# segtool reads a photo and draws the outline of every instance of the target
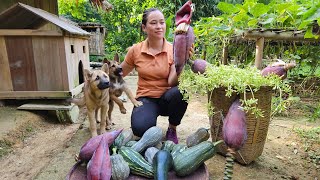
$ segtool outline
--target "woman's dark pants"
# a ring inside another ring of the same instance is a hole
[[[144,133],[148,129],[153,126],[156,126],[157,122],[157,118],[160,114],[160,116],[169,116],[169,124],[176,126],[180,124],[181,120],[185,113],[187,108],[188,103],[183,99],[183,95],[179,91],[178,87],[173,87],[168,90],[159,98],[155,98],[141,97],[137,99],[143,102],[143,105],[139,107],[134,107],[132,112],[131,119],[131,124],[132,130],[134,135],[141,137]]]

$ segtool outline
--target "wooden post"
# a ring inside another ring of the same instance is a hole
[[[203,45],[203,49],[202,58],[204,60],[206,60],[206,53],[207,55],[206,45]]]
[[[257,39],[256,44],[256,50],[255,65],[258,69],[262,69],[262,59],[263,55],[264,41],[264,37],[261,37]]]
[[[228,63],[228,48],[225,44],[223,47],[222,63],[223,65],[227,65]]]

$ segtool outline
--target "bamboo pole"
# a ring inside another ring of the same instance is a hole
[[[223,47],[222,63],[223,65],[227,65],[228,63],[228,48],[225,44]]]
[[[319,42],[320,40],[320,38],[316,39],[314,38],[310,38],[308,39],[304,38],[304,33],[301,31],[292,31],[278,32],[266,31],[262,32],[258,31],[247,31],[242,34],[242,38],[245,39],[256,39],[262,37],[263,37],[267,40],[274,40],[293,41],[311,41]]]
[[[264,37],[261,37],[257,39],[256,42],[256,50],[255,65],[258,69],[262,69],[262,59],[263,55],[264,43]]]

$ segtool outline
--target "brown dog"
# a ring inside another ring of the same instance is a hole
[[[83,92],[84,90],[84,97],[80,99],[74,99],[76,98],[71,99],[71,102],[79,106],[86,106],[90,125],[90,130],[92,138],[93,137],[98,135],[97,130],[96,123],[98,116],[98,112],[100,109],[100,117],[101,121],[100,126],[100,134],[104,133],[107,129],[111,129],[111,123],[107,113],[109,109],[109,105],[110,95],[109,96],[110,79],[108,74],[109,72],[108,64],[104,64],[101,68],[101,70],[95,70],[91,71],[86,68],[84,71],[85,82]]]
[[[114,102],[118,105],[121,113],[125,114],[126,110],[123,104],[123,103],[118,97],[122,95],[123,91],[126,94],[135,107],[137,107],[143,105],[142,102],[136,100],[133,94],[129,88],[128,87],[122,76],[122,69],[120,65],[119,64],[119,58],[118,54],[115,54],[114,58],[115,59],[111,61],[106,59],[105,58],[103,62],[108,64],[109,68],[110,86],[110,98],[108,115],[111,122],[111,115],[113,110],[114,104]]]

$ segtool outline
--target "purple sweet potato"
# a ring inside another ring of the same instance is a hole
[[[222,130],[223,134],[223,138],[225,142],[225,143],[229,148],[233,148],[234,150],[238,150],[242,147],[245,142],[247,138],[246,118],[245,113],[242,109],[238,108],[242,105],[241,104],[238,98],[232,103],[232,104],[228,111],[227,115],[223,122],[223,128]]]
[[[111,145],[114,141],[117,136],[122,132],[122,129],[119,130],[115,130],[111,132],[107,132],[105,133],[91,138],[81,147],[79,155],[79,160],[84,161],[89,161],[94,153],[94,152],[98,146],[103,136],[104,137],[107,144]]]

